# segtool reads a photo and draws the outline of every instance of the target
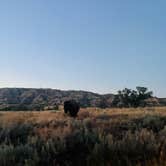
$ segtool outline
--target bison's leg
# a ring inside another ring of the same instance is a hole
[[[64,113],[66,113],[67,115],[68,111],[68,107],[66,106],[64,106]]]
[[[77,117],[78,110],[74,107],[70,110],[69,109],[70,116],[75,117]]]

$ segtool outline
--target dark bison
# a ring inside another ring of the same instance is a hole
[[[67,115],[67,112],[70,116],[75,117],[76,117],[78,112],[79,112],[80,107],[79,103],[74,100],[67,100],[69,101],[65,101],[64,104],[64,111]]]

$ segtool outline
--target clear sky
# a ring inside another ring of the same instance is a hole
[[[166,9],[166,0],[0,0],[0,87],[26,87],[47,88],[85,90],[101,93],[113,93],[120,89],[127,87],[133,88],[138,85],[148,87],[156,93],[154,94],[161,97],[166,96]]]

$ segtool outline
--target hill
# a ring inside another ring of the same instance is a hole
[[[110,107],[114,95],[112,94],[102,95],[95,93],[83,91],[71,91],[73,90],[68,91],[52,89],[41,89],[21,88],[4,88],[0,89],[0,108],[1,110],[5,110],[16,109],[16,110],[21,109],[25,110],[28,109],[38,109],[42,106],[47,106],[62,105],[64,101],[71,99],[72,99],[76,100],[80,102],[81,107]]]
[[[100,107],[102,108],[111,107],[114,96],[113,94],[107,94],[103,95],[86,91],[77,91],[71,90],[67,91],[54,89],[43,89],[23,88],[1,88],[0,91],[0,110],[39,110],[45,106],[49,106],[62,105],[64,101],[71,99],[78,100],[76,101],[80,102],[81,107]],[[164,98],[155,98],[157,97],[150,99],[147,100],[147,105],[150,106],[165,106],[166,104],[166,99]]]

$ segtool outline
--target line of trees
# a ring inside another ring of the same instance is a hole
[[[142,107],[146,106],[146,102],[145,100],[149,98],[153,97],[153,93],[152,91],[148,91],[148,88],[144,87],[136,87],[136,90],[134,90],[126,88],[122,90],[119,90],[117,96],[116,94],[112,103],[112,106],[115,107]]]

